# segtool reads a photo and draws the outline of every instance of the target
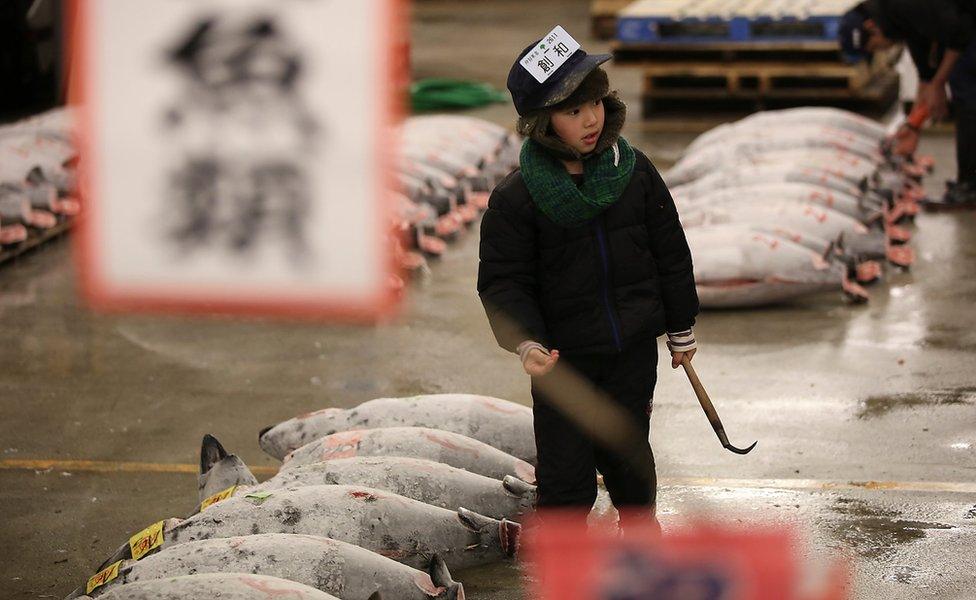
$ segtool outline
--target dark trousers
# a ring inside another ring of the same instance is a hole
[[[601,473],[611,498],[616,508],[653,506],[656,500],[656,476],[653,456],[648,438],[651,400],[656,382],[656,369],[658,357],[656,340],[651,338],[634,343],[617,355],[561,355],[559,363],[565,363],[608,395],[625,413],[640,436],[640,442],[633,445],[626,456],[621,456],[592,441],[550,401],[535,379],[532,386],[534,425],[538,462],[536,470],[539,507],[577,507],[589,509],[597,498],[596,471]]]
[[[972,42],[963,52],[950,75],[949,84],[952,94],[956,120],[956,149],[958,169],[958,181],[976,187],[976,42]]]

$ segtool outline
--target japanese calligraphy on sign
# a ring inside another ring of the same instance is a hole
[[[580,44],[561,27],[557,25],[554,29],[547,34],[540,42],[521,59],[520,63],[538,82],[543,83],[574,53],[580,48]]]
[[[99,308],[370,319],[392,311],[397,296],[388,284],[395,265],[386,240],[387,178],[393,145],[385,136],[392,129],[393,31],[397,26],[396,0],[366,0],[348,4],[323,0],[102,0],[81,4],[76,48],[83,82],[81,152],[87,186],[82,190],[89,212],[80,236],[83,287],[91,304]]]

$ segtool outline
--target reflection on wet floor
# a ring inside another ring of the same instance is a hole
[[[871,559],[885,558],[893,554],[898,546],[910,543],[925,537],[928,531],[954,529],[952,525],[920,521],[900,518],[900,513],[868,504],[862,500],[847,498],[837,498],[831,509],[845,518],[830,526],[833,533],[862,556]]]
[[[883,416],[896,409],[926,407],[940,405],[949,405],[972,404],[976,399],[976,387],[960,387],[955,388],[886,395],[878,395],[869,397],[861,402],[857,415],[859,419],[875,418]]]

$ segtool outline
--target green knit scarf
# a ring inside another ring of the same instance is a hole
[[[619,137],[614,145],[595,155],[583,158],[584,180],[581,188],[577,187],[562,162],[545,150],[542,145],[530,138],[524,141],[520,154],[521,173],[535,204],[550,220],[564,227],[574,227],[582,225],[613,204],[620,197],[630,180],[635,164],[635,152],[623,137]]]

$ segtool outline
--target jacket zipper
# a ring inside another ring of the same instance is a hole
[[[609,269],[608,251],[600,217],[595,220],[595,227],[598,245],[602,261],[603,270],[602,289],[605,308],[608,316],[614,341],[618,352],[622,351],[622,347],[618,325],[610,302],[609,285],[610,274]]]

